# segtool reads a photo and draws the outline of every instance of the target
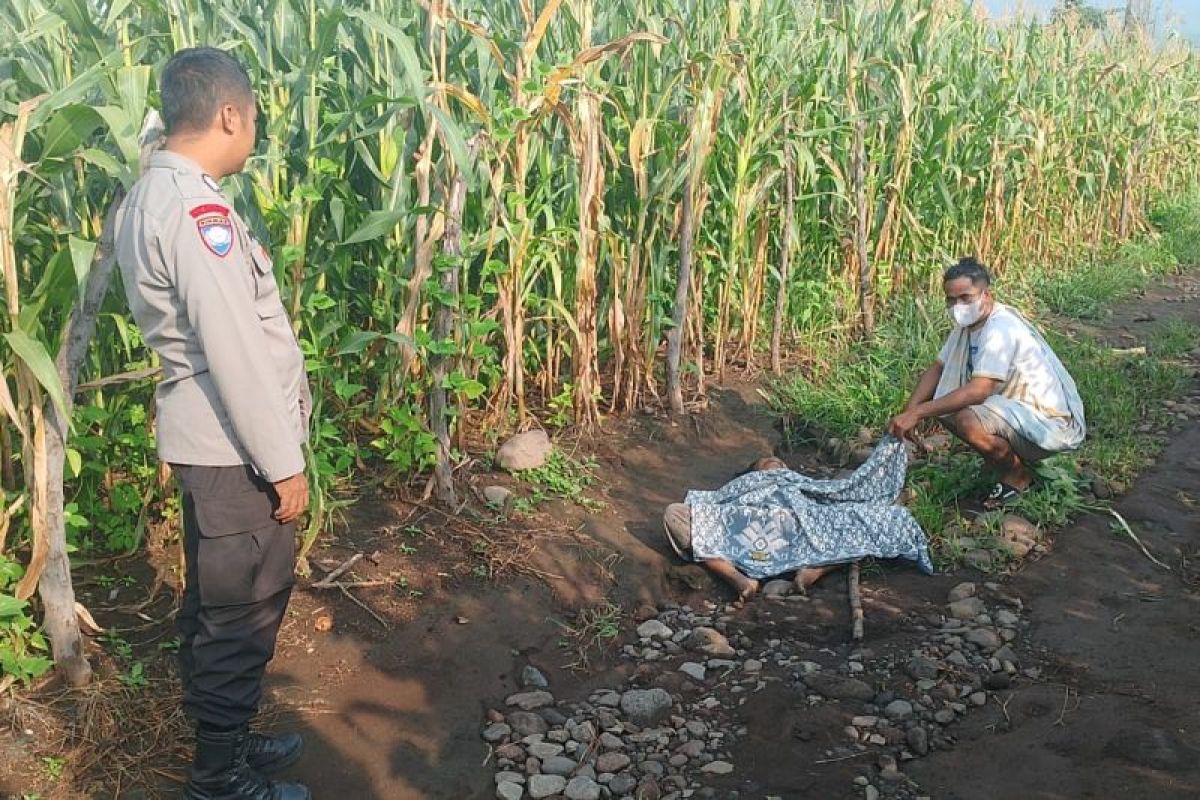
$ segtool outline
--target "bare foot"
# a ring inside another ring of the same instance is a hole
[[[802,594],[808,593],[806,591],[833,568],[830,567],[820,567],[816,568],[803,568],[797,571],[794,581],[797,591]]]
[[[708,559],[702,563],[708,570],[734,588],[738,595],[734,607],[740,607],[757,593],[759,589],[759,583],[745,575],[730,562],[720,559]]]
[[[733,581],[734,587],[739,594],[734,604],[735,608],[741,608],[758,593],[760,587],[758,581],[741,575],[741,579]]]

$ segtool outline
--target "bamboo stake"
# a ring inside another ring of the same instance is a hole
[[[857,641],[862,640],[864,635],[864,615],[862,605],[860,582],[860,562],[854,562],[849,566],[848,587],[852,624],[852,640]]]

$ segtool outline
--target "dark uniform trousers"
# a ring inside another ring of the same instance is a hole
[[[179,658],[184,692],[184,709],[195,722],[219,728],[233,728],[249,722],[258,711],[265,668],[274,654],[277,636],[294,582],[295,524],[282,525],[271,518],[276,503],[273,489],[248,466],[226,467],[171,465],[182,488],[186,585],[177,625],[180,636]]]

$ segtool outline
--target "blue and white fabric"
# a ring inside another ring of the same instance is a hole
[[[816,567],[852,562],[867,557],[911,559],[926,573],[934,572],[925,535],[908,510],[895,503],[904,484],[908,454],[902,442],[885,436],[868,460],[848,478],[829,480],[816,479],[785,469],[752,472],[737,478],[716,491],[690,491],[684,501],[691,509],[693,557],[702,560],[720,558],[732,562],[743,573],[758,580],[805,567]]]

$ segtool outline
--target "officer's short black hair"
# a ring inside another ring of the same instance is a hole
[[[225,51],[209,47],[183,49],[174,54],[165,66],[161,78],[162,117],[167,133],[207,131],[221,107],[230,103],[254,103],[254,95],[249,75],[241,64]]]
[[[969,278],[975,287],[989,288],[991,284],[991,276],[987,267],[972,256],[962,258],[946,270],[943,277],[943,284],[961,278]]]

